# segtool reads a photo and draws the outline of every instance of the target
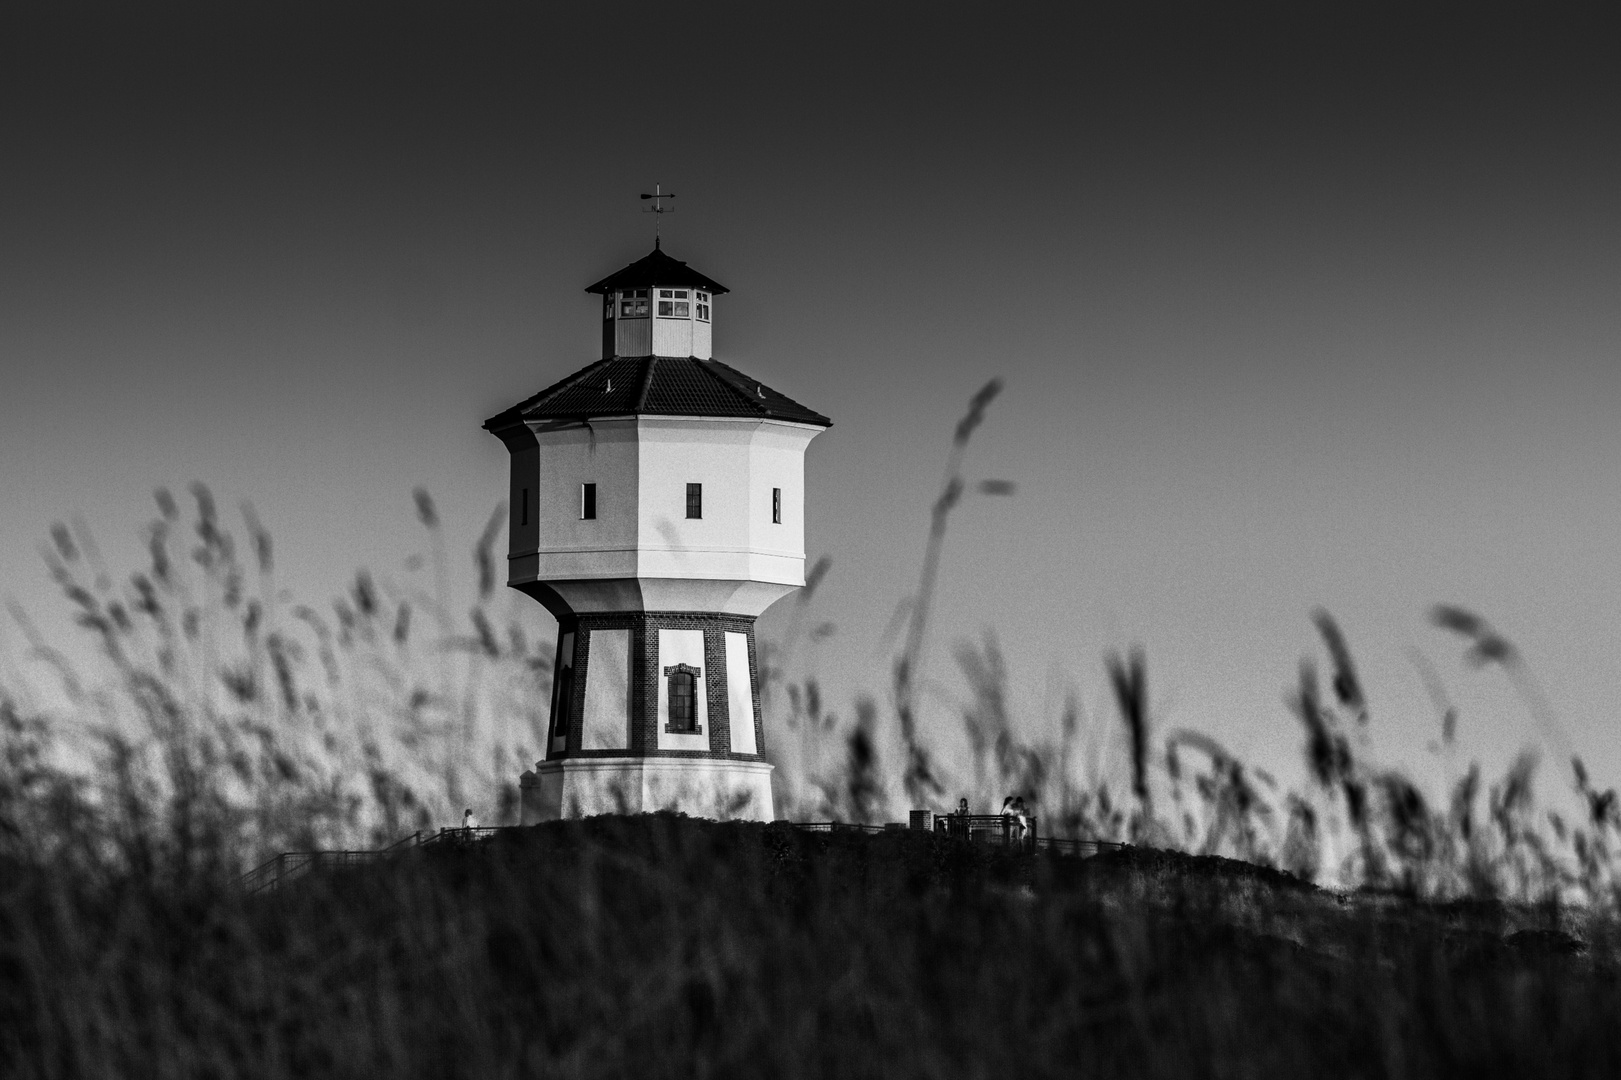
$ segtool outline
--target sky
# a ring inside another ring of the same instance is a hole
[[[666,250],[731,288],[715,307],[717,356],[835,420],[807,455],[808,551],[834,563],[807,613],[837,632],[798,655],[844,716],[858,693],[884,693],[894,644],[884,631],[914,585],[954,423],[987,379],[1005,382],[968,452],[967,476],[1013,480],[1016,496],[969,498],[952,517],[931,639],[926,727],[948,745],[967,693],[950,656],[955,643],[994,633],[1008,659],[1017,723],[1042,735],[1074,690],[1105,753],[1116,737],[1103,656],[1142,645],[1156,725],[1204,730],[1242,757],[1298,777],[1301,736],[1283,701],[1303,656],[1321,654],[1309,616],[1322,606],[1342,624],[1368,684],[1377,752],[1423,777],[1438,777],[1437,714],[1418,671],[1431,662],[1460,708],[1460,751],[1497,769],[1538,732],[1501,672],[1474,670],[1426,614],[1440,601],[1478,610],[1518,646],[1571,741],[1601,778],[1621,778],[1615,707],[1621,638],[1621,70],[1602,25],[1581,13],[1468,5],[1299,12],[1294,5],[611,5],[283,4],[6,9],[0,27],[0,587],[54,634],[70,633],[37,551],[53,522],[81,516],[116,565],[135,570],[153,488],[205,481],[227,507],[250,499],[276,537],[283,584],[311,600],[336,594],[361,566],[396,575],[422,543],[410,492],[425,486],[466,547],[505,493],[506,454],[482,420],[597,358],[598,307],[583,287],[649,251],[652,227],[636,195],[658,183],[679,197],[663,224]],[[784,633],[787,600],[761,621],[766,638]]]

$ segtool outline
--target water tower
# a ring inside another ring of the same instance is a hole
[[[695,816],[770,820],[774,813],[761,713],[754,621],[769,605],[804,584],[804,454],[809,442],[832,422],[712,356],[717,299],[729,290],[656,247],[650,254],[587,288],[602,299],[602,358],[488,420],[483,426],[505,443],[511,462],[509,584],[543,604],[559,624],[544,760],[522,776],[522,823],[599,813],[679,810]]]

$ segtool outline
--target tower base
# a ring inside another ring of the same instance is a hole
[[[610,813],[639,813],[668,810],[721,820],[774,820],[770,775],[774,766],[762,761],[702,758],[624,756],[577,758],[538,762],[535,772],[525,772],[521,779],[521,824]]]

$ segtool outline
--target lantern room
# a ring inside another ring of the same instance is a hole
[[[654,247],[654,252],[587,288],[587,292],[602,295],[602,358],[651,356],[713,358],[713,315],[715,299],[729,290]]]

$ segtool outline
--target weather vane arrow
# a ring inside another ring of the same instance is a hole
[[[655,214],[655,248],[660,248],[660,240],[659,215],[669,212],[673,212],[674,207],[664,207],[662,201],[666,199],[671,199],[675,198],[675,193],[663,193],[660,184],[655,184],[655,193],[642,193],[639,198],[643,201],[653,201],[653,206],[646,208],[643,212]]]

